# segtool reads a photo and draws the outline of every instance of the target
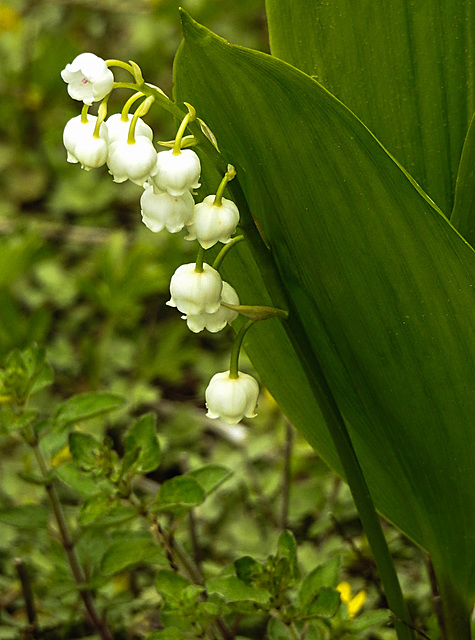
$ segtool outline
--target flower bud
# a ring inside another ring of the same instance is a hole
[[[195,270],[195,263],[182,265],[176,270],[171,279],[170,286],[171,299],[166,304],[170,306],[175,307],[184,314],[198,315],[204,313],[214,313],[220,309],[221,294],[223,285],[221,277],[217,271],[207,264],[203,264],[203,271],[199,272]]]
[[[148,186],[144,191],[140,201],[141,207],[141,212],[143,223],[153,232],[158,232],[165,228],[171,233],[179,232],[184,226],[190,222],[193,213],[194,205],[193,197],[188,190],[181,196],[171,196],[168,192],[154,193],[153,186]]]
[[[68,85],[68,92],[71,97],[76,100],[82,101],[87,105],[91,105],[93,102],[102,100],[113,89],[114,78],[113,74],[103,59],[91,53],[82,53],[75,58],[72,63],[66,65],[65,69],[61,73],[61,77]]]
[[[144,136],[137,136],[134,142],[129,143],[127,138],[119,138],[110,145],[107,164],[115,182],[121,183],[129,179],[138,185],[143,186],[150,176],[151,171],[153,171],[156,161],[157,153],[150,139]]]
[[[218,418],[229,424],[236,424],[241,421],[244,417],[251,418],[256,416],[255,411],[259,393],[259,386],[257,381],[251,376],[247,374],[239,372],[237,378],[229,378],[230,371],[226,371],[213,376],[206,390],[206,406],[208,410],[207,417],[215,419]]]
[[[197,315],[193,315],[189,314],[181,317],[186,320],[188,328],[195,333],[199,332],[206,329],[210,332],[215,333],[221,331],[228,324],[232,323],[238,315],[237,311],[224,307],[222,304],[216,313],[204,313]],[[221,304],[223,302],[234,305],[239,305],[239,298],[237,293],[231,285],[223,281],[223,286],[221,296]]]
[[[200,186],[199,179],[201,171],[201,166],[199,158],[193,150],[189,149],[184,149],[178,154],[174,154],[173,150],[162,151],[158,153],[155,170],[153,171],[151,180],[154,187],[160,191],[167,191],[170,195],[177,196],[181,195],[186,191],[192,191]]]
[[[221,204],[214,204],[215,196],[210,194],[200,203],[195,205],[193,217],[192,221],[188,228],[189,234],[185,240],[197,240],[205,250],[213,246],[218,242],[228,243],[235,231],[240,218],[238,209],[233,201],[223,198],[221,200]]]

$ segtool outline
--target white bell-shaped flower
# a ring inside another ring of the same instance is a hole
[[[144,224],[153,232],[158,232],[165,228],[171,233],[179,232],[185,225],[189,223],[193,214],[194,206],[194,202],[193,197],[189,191],[180,196],[173,196],[166,192],[155,193],[151,185],[145,188],[140,201],[142,219]]]
[[[96,127],[97,117],[87,114],[87,122],[82,122],[81,114],[69,120],[64,128],[63,137],[63,142],[67,152],[67,161],[71,163],[80,163],[82,168],[88,170],[92,168],[97,168],[105,164],[108,156],[108,133],[107,126],[103,122],[99,128],[99,138],[93,135]]]
[[[225,198],[221,198],[221,204],[215,204],[215,195],[209,195],[200,203],[195,205],[193,217],[192,221],[188,228],[189,233],[185,240],[197,240],[205,250],[213,246],[218,242],[228,243],[235,231],[240,218],[239,211],[234,202]]]
[[[150,139],[144,136],[137,136],[134,142],[130,143],[126,138],[121,138],[112,143],[109,148],[109,154],[107,162],[110,172],[113,176],[114,181],[120,183],[128,179],[141,186],[146,182],[155,166],[157,153]]]
[[[112,71],[108,68],[106,62],[101,58],[91,53],[82,53],[75,58],[72,63],[66,65],[65,69],[61,73],[61,77],[68,85],[68,93],[73,99],[81,101],[90,106],[93,102],[102,100],[113,89],[114,77]]]
[[[236,424],[244,418],[252,418],[256,416],[255,411],[259,394],[259,386],[257,381],[251,376],[247,374],[239,372],[237,378],[230,378],[230,372],[226,371],[213,376],[206,390],[205,397],[206,397],[207,417],[215,419],[218,418],[229,424]]]
[[[203,265],[203,271],[199,272],[195,270],[195,263],[191,263],[180,266],[173,275],[170,282],[170,289],[171,299],[165,304],[177,308],[181,313],[185,314],[198,315],[204,313],[214,313],[219,310],[220,306],[222,289],[223,285],[221,277],[218,272],[209,265],[205,263]]]
[[[156,166],[151,178],[152,185],[160,191],[167,191],[170,195],[177,196],[181,195],[186,191],[192,191],[200,186],[199,180],[201,171],[201,165],[198,155],[191,149],[182,149],[178,155],[172,150],[162,151],[157,154],[157,159]]]
[[[238,316],[238,312],[221,305],[217,312],[213,313],[204,313],[197,315],[193,315],[189,314],[181,317],[186,320],[188,328],[196,334],[205,329],[213,333],[221,331],[227,324],[231,324]],[[223,280],[223,286],[221,296],[221,302],[234,305],[240,305],[239,296],[232,286]]]
[[[133,114],[127,114],[127,120],[122,120],[122,113],[115,113],[108,117],[106,121],[109,134],[109,143],[111,144],[117,140],[127,138],[129,133],[130,124],[133,116]],[[145,123],[143,119],[139,117],[137,120],[135,130],[135,136],[146,136],[151,142],[153,138],[153,132],[150,126]]]

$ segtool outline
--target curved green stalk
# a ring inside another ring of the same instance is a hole
[[[231,249],[234,246],[245,239],[244,235],[239,235],[231,239],[231,241],[224,245],[219,252],[214,261],[212,265],[214,269],[218,270],[224,258]]]
[[[239,362],[239,356],[244,336],[251,326],[254,324],[255,320],[247,320],[241,327],[238,332],[235,339],[232,350],[230,360],[229,378],[233,379],[237,379],[239,376],[239,370],[238,366]]]

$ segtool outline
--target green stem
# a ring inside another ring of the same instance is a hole
[[[81,110],[81,123],[83,124],[87,124],[88,120],[87,117],[89,106],[85,104],[84,104]]]
[[[97,611],[91,593],[86,586],[86,579],[75,550],[73,541],[68,528],[60,500],[54,482],[50,481],[45,483],[45,488],[52,506],[54,515],[57,523],[62,543],[68,559],[73,576],[78,586],[80,595],[82,599],[90,621],[93,626],[97,631],[102,640],[113,640],[113,637],[106,624]],[[48,470],[38,442],[29,440],[29,443],[33,450],[42,476],[46,481],[49,477]]]
[[[224,258],[227,254],[232,248],[234,246],[245,239],[244,235],[239,235],[231,239],[231,241],[224,245],[216,257],[212,265],[214,269],[218,270]]]
[[[196,259],[195,272],[200,273],[204,272],[203,271],[203,267],[204,261],[205,250],[200,244],[198,251]]]
[[[216,193],[215,198],[213,202],[214,206],[222,206],[222,201],[223,195],[227,185],[236,175],[236,170],[232,165],[228,165],[227,170],[220,184]]]
[[[240,351],[244,337],[249,328],[254,324],[255,320],[247,320],[241,327],[238,332],[235,339],[231,354],[230,361],[229,378],[233,379],[237,379],[239,376],[239,357]]]
[[[154,96],[149,96],[142,102],[136,110],[132,118],[129,129],[128,136],[127,140],[128,144],[135,144],[135,131],[137,122],[140,116],[146,115],[154,101]]]
[[[136,101],[140,98],[144,96],[144,95],[141,91],[137,91],[139,92],[134,93],[125,103],[123,108],[121,112],[121,120],[125,122],[129,121],[128,120],[128,116],[130,109],[134,103]]]
[[[126,70],[135,78],[135,73],[134,68],[132,65],[121,60],[115,59],[107,59],[106,62],[108,68],[113,67],[118,67],[122,68]]]
[[[101,126],[105,119],[107,115],[107,109],[108,95],[101,103],[99,107],[98,114],[93,134],[93,137],[98,138],[100,137],[99,131]]]
[[[185,103],[188,109],[188,113],[184,117],[181,123],[175,138],[173,149],[173,155],[179,155],[181,152],[181,142],[184,134],[190,122],[192,122],[196,117],[196,111],[192,106],[187,103]]]

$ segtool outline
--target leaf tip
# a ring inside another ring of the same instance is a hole
[[[181,7],[179,8],[182,30],[185,40],[190,39],[201,40],[201,41],[212,38],[221,39],[204,26],[192,18],[186,10]]]
[[[179,7],[178,11],[179,11],[182,28],[184,35],[188,31],[194,26],[197,26],[198,24],[189,14],[183,7]]]

